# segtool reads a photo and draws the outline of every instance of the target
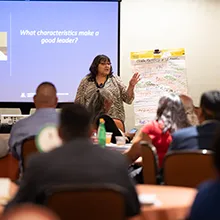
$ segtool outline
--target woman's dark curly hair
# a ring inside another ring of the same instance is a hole
[[[99,55],[95,57],[89,69],[90,73],[86,76],[90,76],[89,77],[90,80],[94,80],[95,79],[98,72],[98,65],[102,62],[107,62],[111,63],[111,61],[109,57],[105,55]],[[110,70],[109,77],[112,76],[113,72],[112,66],[111,65]]]

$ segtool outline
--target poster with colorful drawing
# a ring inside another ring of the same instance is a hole
[[[164,95],[172,93],[179,94],[187,94],[187,79],[185,61],[185,50],[182,48],[178,49],[156,50],[138,52],[131,52],[130,57],[131,59],[132,73],[139,72],[141,76],[141,79],[136,86],[135,91],[134,109],[135,117],[135,125],[137,126],[145,124],[150,121],[155,119],[159,98]]]

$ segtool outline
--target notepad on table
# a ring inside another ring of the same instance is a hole
[[[156,195],[157,194],[139,194],[138,197],[140,203],[144,205],[155,205],[158,201]]]

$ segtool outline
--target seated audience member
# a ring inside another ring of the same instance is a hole
[[[141,156],[141,149],[139,143],[140,141],[145,140],[151,142],[156,148],[158,156],[159,164],[160,168],[162,165],[163,159],[167,151],[172,139],[171,134],[176,130],[190,126],[182,103],[178,95],[170,94],[172,95],[164,96],[159,100],[159,104],[156,115],[156,120],[153,121],[145,125],[135,139],[134,139],[132,147],[124,153],[132,164],[137,158]]]
[[[197,195],[191,209],[190,215],[189,220],[219,220],[220,218],[219,203],[220,205],[220,151],[220,134],[218,130],[216,137],[217,135],[217,138],[212,148],[214,152],[213,154],[214,164],[216,168],[217,177],[216,180],[211,180],[204,183],[199,186],[198,194]]]
[[[84,107],[78,104],[70,104],[62,109],[60,117],[59,134],[63,141],[64,145],[50,152],[42,154],[34,155],[31,157],[21,181],[20,188],[14,199],[9,203],[8,208],[10,208],[17,204],[30,202],[41,204],[44,202],[38,198],[38,191],[43,188],[55,185],[72,184],[115,184],[120,186],[127,190],[125,197],[127,218],[138,215],[140,211],[140,207],[135,188],[130,178],[129,178],[127,169],[128,165],[124,156],[117,152],[108,150],[93,144],[90,138],[92,130],[91,127],[91,115]]]
[[[94,93],[88,106],[88,110],[92,113],[92,123],[94,124],[94,128],[97,130],[99,126],[100,117],[101,118],[103,118],[105,122],[105,128],[107,132],[113,132],[111,141],[112,143],[116,143],[116,141],[115,137],[124,135],[123,132],[118,129],[114,121],[108,114],[108,112],[112,104],[112,100],[113,100],[111,92],[103,88],[101,88],[95,93]],[[126,134],[126,135],[130,141],[132,137],[130,134]]]
[[[198,118],[196,114],[196,109],[194,108],[196,108],[193,103],[193,101],[189,96],[182,94],[180,95],[179,95],[184,107],[189,123],[193,126],[198,125],[199,123]]]
[[[56,92],[57,92],[55,87],[52,83],[48,82],[42,82],[38,87],[36,91],[36,95],[34,97],[34,103],[36,108],[36,112],[30,116],[19,121],[15,124],[13,126],[10,135],[9,143],[9,147],[11,151],[13,156],[20,160],[21,160],[21,149],[23,141],[27,138],[33,136],[35,136],[43,126],[48,123],[57,124],[58,124],[58,118],[59,116],[55,109],[56,108],[58,99],[57,100]]]
[[[200,105],[200,109],[199,119],[200,125],[182,129],[178,131],[173,134],[173,139],[169,150],[182,150],[205,149],[210,149],[211,146],[216,133],[216,130],[220,128],[220,91],[210,91],[204,93],[201,98]]]
[[[1,217],[1,220],[60,220],[60,219],[57,215],[47,208],[45,207],[32,204],[22,204],[24,205],[19,205],[13,208]]]

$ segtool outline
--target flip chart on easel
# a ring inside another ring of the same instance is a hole
[[[145,124],[150,121],[155,119],[156,113],[157,108],[159,99],[164,95],[172,93],[179,94],[187,94],[187,81],[185,61],[185,50],[182,48],[178,49],[153,50],[138,52],[131,52],[130,56],[132,69],[132,73],[139,72],[141,76],[141,79],[136,86],[135,91],[134,109],[135,117],[135,125],[137,126]]]

